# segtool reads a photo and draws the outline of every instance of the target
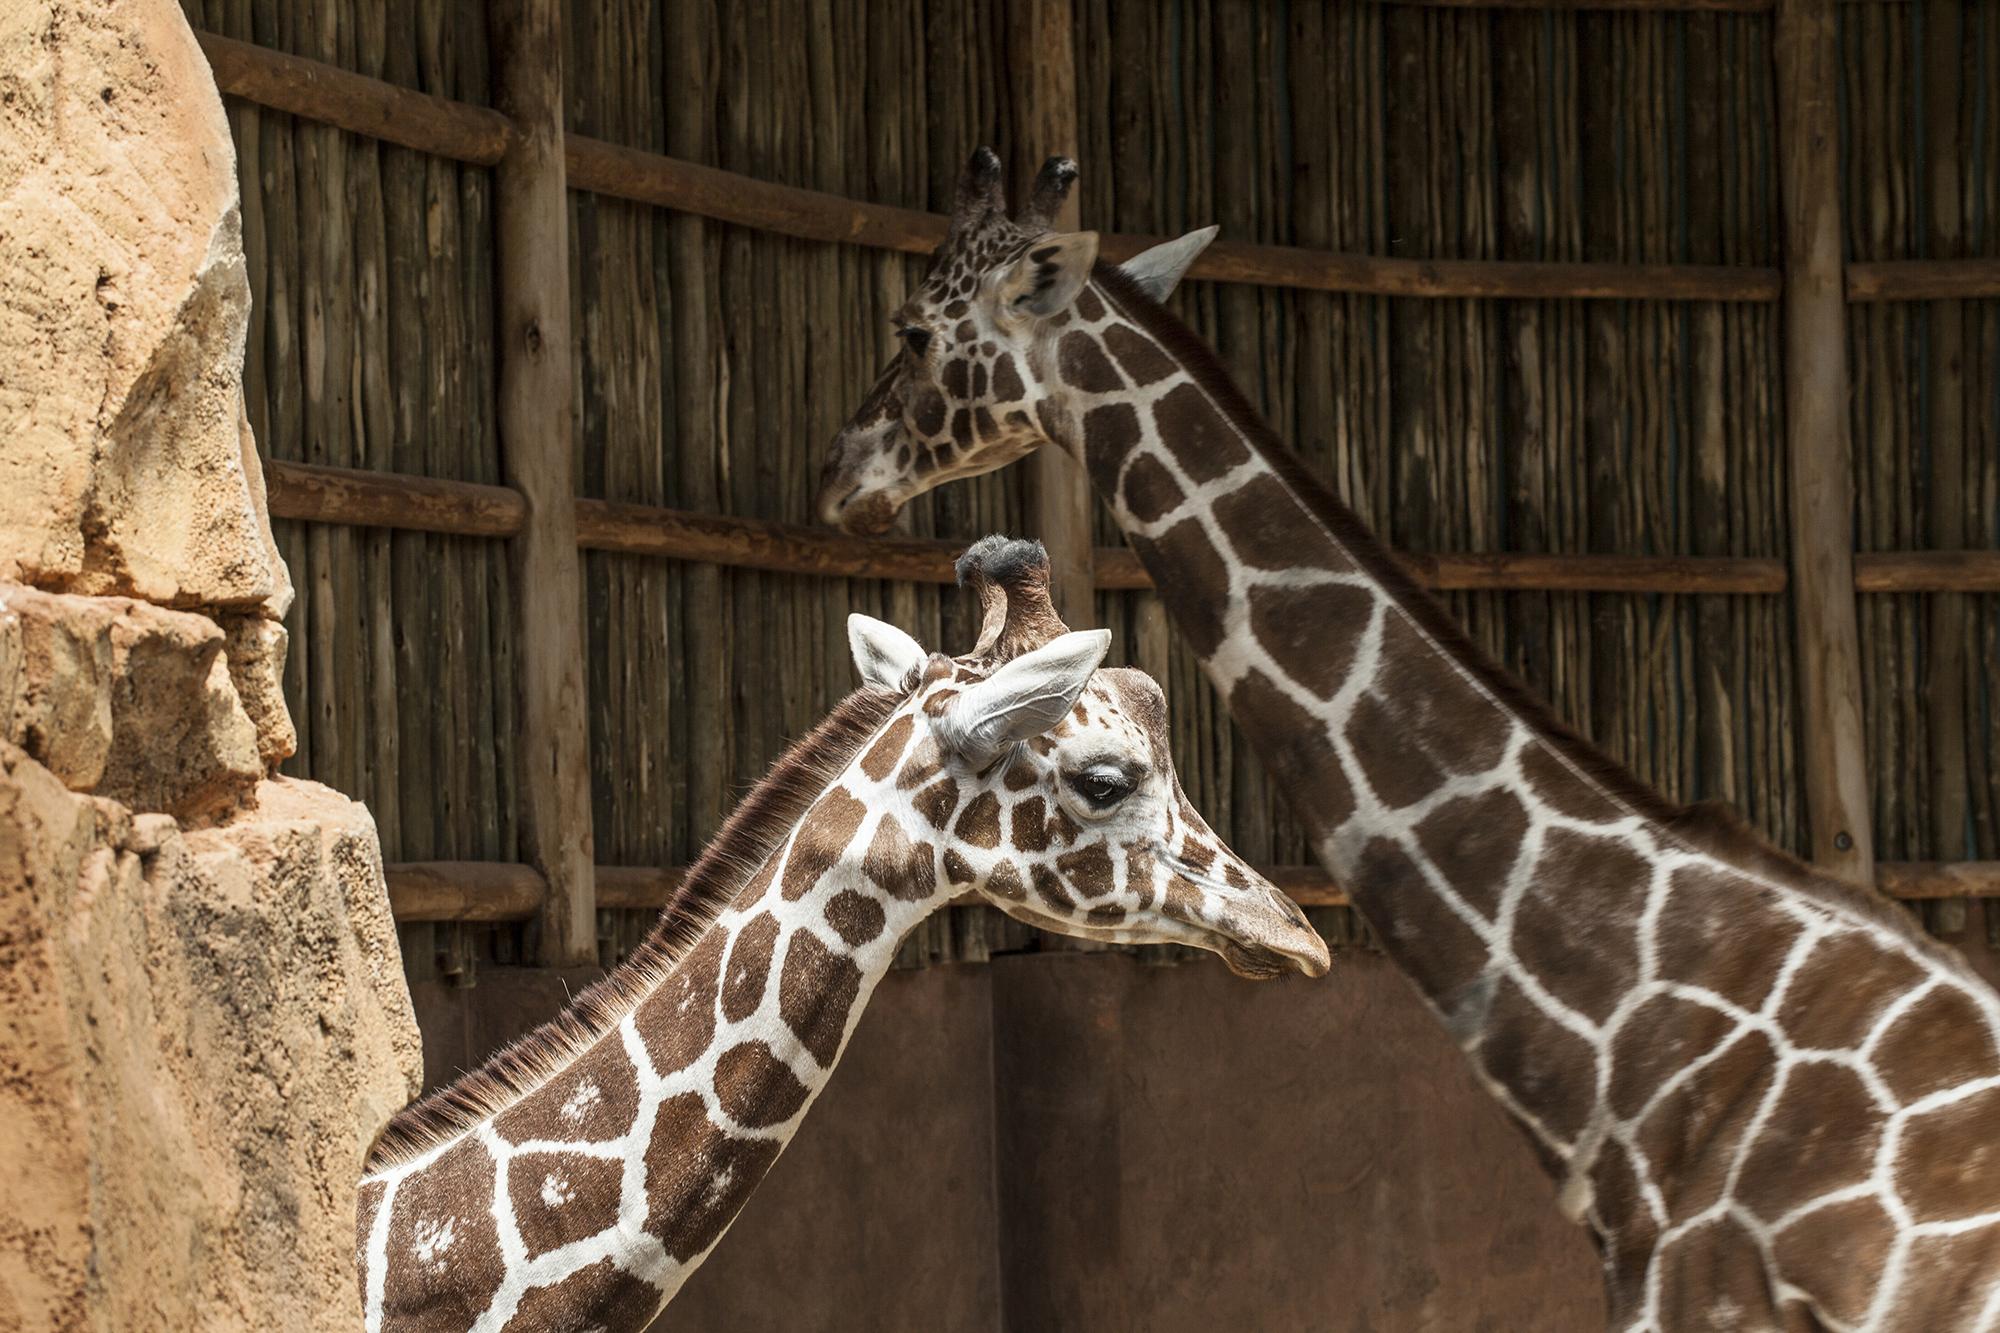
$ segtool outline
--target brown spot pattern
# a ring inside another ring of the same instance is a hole
[[[1070,909],[1076,905],[1059,877],[1045,865],[1035,864],[1029,869],[1036,892],[1048,903],[1059,910]]]
[[[691,1064],[707,1049],[713,1033],[724,942],[722,932],[711,929],[673,970],[657,990],[640,1004],[635,1021],[657,1074],[670,1074]]]
[[[1140,522],[1151,524],[1179,506],[1185,498],[1184,492],[1164,465],[1151,454],[1142,454],[1125,470],[1123,484],[1123,499],[1126,506]]]
[[[1011,860],[1004,860],[997,863],[988,877],[986,888],[989,893],[1009,901],[1020,902],[1026,900],[1027,890],[1018,867]]]
[[[1086,332],[1073,331],[1062,336],[1057,348],[1057,369],[1065,383],[1086,393],[1099,394],[1116,392],[1124,387],[1123,381],[1094,338]]]
[[[958,838],[972,846],[988,850],[997,847],[1000,839],[1000,806],[997,797],[990,791],[981,791],[969,803],[957,821],[955,832]]]
[[[1224,419],[1196,384],[1185,383],[1167,392],[1152,406],[1157,429],[1183,470],[1197,485],[1217,479],[1248,459],[1248,449],[1239,432]]]
[[[1991,1211],[1993,1198],[2000,1197],[2000,1088],[1990,1088],[1910,1118],[1901,1138],[1895,1169],[1900,1192],[1917,1222],[1952,1220]]]
[[[1558,828],[1549,830],[1515,918],[1512,945],[1524,965],[1556,997],[1597,1023],[1609,1018],[1639,966],[1638,921],[1647,901],[1651,864],[1623,843]],[[1589,910],[1577,911],[1575,905],[1580,896],[1587,897]]]
[[[1501,980],[1496,988],[1477,1056],[1488,1075],[1507,1086],[1519,1103],[1560,1141],[1572,1142],[1583,1126],[1595,1097],[1596,1057],[1589,1044],[1575,1034],[1548,1021],[1511,981]]]
[[[1968,993],[1953,986],[1931,991],[1904,1012],[1888,1030],[1875,1050],[1872,1062],[1900,1103],[1908,1104],[1963,1081],[1972,1071],[1987,1072],[1996,1066],[1996,1053],[1981,1010]]]
[[[765,1174],[778,1154],[778,1144],[764,1139],[740,1139],[725,1133],[709,1119],[700,1096],[689,1091],[662,1102],[645,1156],[649,1209],[646,1230],[659,1237],[670,1255],[682,1263],[707,1249],[722,1232],[743,1199]]]
[[[490,1303],[505,1271],[492,1212],[496,1165],[479,1141],[467,1136],[427,1167],[402,1180],[393,1202],[386,1251],[395,1261],[400,1280],[394,1285],[394,1322],[385,1320],[385,1328],[468,1327]],[[451,1237],[447,1248],[437,1248],[445,1228]]]
[[[913,717],[906,713],[895,718],[869,749],[860,762],[861,769],[871,780],[879,782],[887,777],[907,746],[914,723]]]
[[[1352,569],[1352,563],[1339,555],[1330,538],[1320,533],[1318,525],[1287,487],[1275,475],[1259,475],[1215,500],[1214,513],[1230,537],[1231,544],[1241,561],[1254,568],[1273,571],[1312,568],[1340,571]]]
[[[780,1015],[823,1069],[832,1066],[861,982],[861,972],[852,960],[827,948],[812,931],[799,930],[791,934],[780,982]]]
[[[517,1223],[530,1258],[596,1234],[616,1215],[623,1169],[621,1160],[566,1153],[532,1153],[516,1156],[509,1164],[509,1192]]]
[[[1846,1068],[1823,1064],[1794,1065],[1745,1162],[1735,1198],[1761,1217],[1774,1218],[1792,1207],[1841,1184],[1860,1183],[1868,1177],[1880,1134],[1878,1115],[1859,1076]]]
[[[1864,1198],[1831,1205],[1813,1212],[1781,1232],[1772,1245],[1774,1262],[1787,1279],[1809,1291],[1827,1314],[1853,1326],[1862,1323],[1883,1273],[1882,1262],[1894,1239],[1895,1224],[1877,1200]]]
[[[1311,802],[1298,802],[1297,815],[1316,831],[1324,833],[1337,828],[1354,812],[1353,794],[1327,740],[1323,724],[1254,668],[1238,681],[1230,696],[1229,710],[1255,748],[1279,791],[1311,793]]]
[[[1141,432],[1136,410],[1130,404],[1114,403],[1089,409],[1083,416],[1084,458],[1093,483],[1106,497],[1117,494],[1120,477],[1127,457],[1140,440]]]
[[[1500,899],[1514,865],[1529,822],[1524,808],[1513,792],[1500,788],[1460,797],[1439,806],[1417,826],[1415,832],[1424,855],[1466,903],[1490,921],[1497,915]]]
[[[1743,1132],[1755,1117],[1775,1073],[1777,1054],[1766,1036],[1754,1031],[1741,1034],[1715,1059],[1688,1076],[1661,1100],[1638,1130],[1638,1142],[1663,1189],[1673,1221],[1700,1213],[1720,1199]]]
[[[1884,950],[1866,935],[1856,932],[1837,935],[1819,941],[1788,987],[1778,1013],[1780,1023],[1796,1046],[1824,1049],[1850,1049],[1859,1045],[1873,1026],[1882,1009],[1882,996],[1901,993],[1917,984],[1922,975],[1918,968],[1900,955]],[[1855,977],[1869,977],[1868,986],[1855,986]]]
[[[1014,807],[1011,816],[1013,834],[1012,845],[1023,852],[1038,852],[1046,850],[1048,846],[1048,832],[1046,824],[1046,807],[1042,797],[1036,796],[1022,801]]]
[[[870,897],[844,889],[828,903],[825,912],[829,924],[850,947],[859,947],[880,936],[885,924],[885,913],[880,904]]]
[[[1728,1017],[1708,1006],[1675,997],[1658,995],[1647,998],[1621,1025],[1611,1047],[1610,1105],[1614,1114],[1624,1119],[1636,1115],[1665,1081],[1722,1041],[1735,1026]]]
[[[958,803],[960,795],[958,783],[947,774],[911,798],[916,809],[933,827],[943,828]]]
[[[1358,858],[1351,882],[1367,886],[1372,901],[1382,904],[1384,910],[1370,916],[1381,929],[1385,951],[1431,995],[1446,995],[1477,977],[1487,962],[1487,950],[1480,938],[1429,889],[1419,868],[1397,844],[1383,837],[1370,840]]]
[[[779,927],[775,917],[766,911],[754,918],[739,931],[730,949],[721,990],[721,1005],[724,1018],[731,1022],[740,1022],[755,1011],[763,996]]]
[[[754,1039],[732,1046],[718,1057],[714,1077],[715,1092],[722,1109],[735,1122],[750,1128],[761,1128],[779,1124],[791,1118],[804,1103],[808,1090],[787,1065],[777,1059],[766,1043]]]
[[[936,874],[932,845],[927,842],[912,843],[895,816],[884,814],[863,860],[863,871],[870,881],[893,897],[906,901],[920,901],[936,890]]]
[[[1175,372],[1176,364],[1154,341],[1126,324],[1118,323],[1107,328],[1103,335],[1105,345],[1136,388],[1151,384]]]
[[[862,803],[837,788],[826,793],[809,812],[796,833],[782,872],[782,893],[787,900],[796,900],[812,889],[822,875],[835,864],[851,843],[866,812]]]
[[[564,1071],[496,1117],[495,1130],[509,1143],[520,1144],[535,1140],[579,1142],[612,1140],[626,1132],[638,1110],[637,1079],[620,1040],[613,1036],[596,1042]]]
[[[1155,541],[1136,536],[1130,541],[1150,569],[1171,571],[1170,576],[1160,580],[1159,592],[1175,622],[1200,658],[1211,658],[1223,639],[1223,612],[1228,579],[1227,565],[1198,520],[1190,517],[1168,529]]]
[[[1107,848],[1100,842],[1094,842],[1057,858],[1057,866],[1077,898],[1087,900],[1110,894],[1115,888],[1114,868]]]
[[[1793,918],[1767,907],[1757,887],[1733,874],[1704,867],[1683,867],[1670,878],[1656,933],[1659,971],[1663,979],[1697,984],[1748,1010],[1757,1011],[1767,999],[1779,967],[1800,930]]]
[[[1341,584],[1280,587],[1264,585],[1253,587],[1249,594],[1250,626],[1255,637],[1284,673],[1322,699],[1331,699],[1349,675],[1356,645],[1372,614],[1375,600],[1369,590]]]
[[[572,1273],[556,1283],[530,1288],[523,1296],[513,1315],[502,1328],[502,1333],[585,1333],[594,1328],[643,1326],[660,1305],[662,1293],[650,1283],[621,1270],[608,1257]]]

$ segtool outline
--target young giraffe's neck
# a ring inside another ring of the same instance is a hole
[[[1926,1237],[1913,1219],[2000,1216],[2000,1153],[1973,1185],[1926,1179],[1888,1158],[1918,1124],[1936,1136],[1982,1133],[1962,1116],[2000,1116],[2000,1005],[1954,954],[1934,947],[1898,912],[1782,856],[1712,811],[1672,807],[1562,728],[1486,663],[1362,525],[1294,462],[1187,330],[1102,267],[1049,340],[1043,427],[1081,460],[1155,580],[1166,607],[1337,879],[1471,1059],[1483,1082],[1527,1128],[1562,1187],[1565,1210],[1594,1227],[1605,1253],[1618,1327],[1676,1327],[1681,1298],[1767,1309],[1776,1267],[1861,1327],[1898,1308]],[[1808,1233],[1826,1198],[1887,1211],[1877,1251],[1860,1256]],[[1819,1047],[1877,1066],[1901,1043],[1915,1068],[1873,1082],[1857,1068],[1812,1087],[1784,1073]],[[1969,1034],[1961,1050],[1929,1052],[1923,1024],[1944,1021]],[[1703,1277],[1708,1248],[1772,1256]],[[1851,1151],[1832,1153],[1814,1128],[1830,1118]],[[1884,1197],[1900,1171],[1904,1198]]]
[[[643,1329],[702,1262],[786,1145],[830,1074],[869,995],[891,964],[899,939],[943,900],[934,845],[908,836],[897,818],[895,764],[911,728],[904,717],[853,762],[682,957],[634,993],[622,1017],[582,1049],[559,1058],[547,1081],[442,1142],[363,1179],[357,1236],[367,1330],[560,1328]]]

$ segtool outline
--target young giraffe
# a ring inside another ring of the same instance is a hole
[[[920,290],[894,317],[903,348],[832,448],[821,485],[821,515],[851,528],[880,529],[906,500],[952,477],[980,474],[1051,442],[1082,459],[1230,710],[1310,830],[1318,853],[1498,1097],[1541,1149],[1569,1214],[1591,1226],[1603,1254],[1613,1326],[1626,1329],[1995,1329],[2000,1314],[2000,1001],[1953,950],[1934,943],[1899,909],[1778,852],[1718,810],[1675,807],[1563,727],[1485,660],[1354,516],[1263,425],[1211,353],[1159,303],[1207,239],[1201,233],[1118,268],[1095,262],[1096,236],[1047,232],[1075,167],[1052,159],[1020,221],[1005,218],[997,160],[983,149],[969,165],[949,234]]]
[[[1242,976],[1324,975],[1329,955],[1296,906],[1225,847],[1181,795],[1169,754],[1163,694],[1143,672],[1098,668],[1109,632],[1066,632],[1047,599],[1047,559],[1039,544],[990,538],[967,551],[958,571],[982,599],[982,637],[969,657],[928,655],[902,631],[857,614],[848,630],[864,686],[786,755],[725,825],[641,954],[584,995],[565,1016],[392,1122],[360,1187],[356,1246],[369,1333],[408,1330],[574,1331],[643,1329],[703,1260],[800,1124],[906,932],[954,895],[972,890],[1014,917],[1060,932],[1111,942],[1174,942],[1212,949]]]

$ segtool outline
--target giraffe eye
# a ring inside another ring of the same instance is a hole
[[[1091,769],[1068,777],[1068,784],[1086,804],[1096,811],[1107,811],[1132,793],[1135,784],[1124,774],[1114,769]]]
[[[898,329],[896,336],[900,338],[913,356],[921,358],[927,353],[933,336],[929,330],[916,326],[906,326]]]

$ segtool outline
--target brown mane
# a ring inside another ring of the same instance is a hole
[[[404,1161],[456,1136],[538,1088],[574,1057],[613,1028],[695,943],[818,798],[886,722],[907,694],[865,687],[846,697],[811,731],[792,745],[739,803],[704,850],[640,947],[617,968],[579,994],[560,1015],[504,1047],[473,1071],[415,1101],[392,1118],[369,1153],[367,1169],[376,1170]]]
[[[1371,529],[1298,459],[1262,419],[1208,343],[1116,266],[1100,260],[1093,268],[1093,283],[1119,313],[1157,340],[1183,367],[1307,509],[1432,640],[1454,657],[1495,700],[1519,717],[1582,775],[1659,827],[1672,840],[1758,875],[1810,887],[1816,896],[1899,932],[1937,956],[1944,956],[1899,903],[1822,871],[1770,843],[1723,802],[1678,806],[1558,718],[1545,703],[1488,658],[1436,599],[1423,590]]]

